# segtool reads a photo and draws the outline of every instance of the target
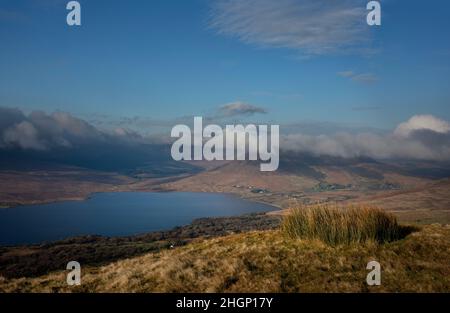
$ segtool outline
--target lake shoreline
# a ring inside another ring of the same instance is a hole
[[[59,201],[43,204],[18,206],[14,209],[0,209],[0,226],[3,230],[0,246],[11,246],[37,244],[44,242],[51,242],[67,238],[86,235],[99,235],[113,237],[129,236],[135,234],[169,230],[173,227],[187,225],[198,218],[230,217],[253,213],[264,213],[278,211],[278,207],[266,203],[249,200],[231,193],[209,192],[168,192],[130,191],[122,192],[93,192],[83,201],[72,200],[68,201]]]
[[[11,278],[18,277],[33,277],[48,273],[52,271],[64,269],[69,260],[78,260],[84,265],[94,265],[103,264],[151,252],[156,252],[176,246],[182,246],[200,238],[209,238],[220,237],[236,233],[265,230],[272,230],[279,227],[281,218],[263,213],[252,213],[231,217],[219,217],[194,219],[189,225],[178,226],[166,231],[157,231],[127,236],[112,237],[91,235],[72,237],[61,240],[38,244],[0,246],[0,276]]]
[[[220,194],[233,196],[244,200],[262,204],[277,208],[271,212],[275,213],[284,209],[279,205],[270,201],[256,200],[250,197],[246,197],[239,193],[225,192],[216,191],[214,192],[190,191],[175,190],[159,188],[155,187],[154,189],[142,190],[137,189],[133,190],[122,189],[111,191],[107,190],[103,191],[98,191],[90,193],[85,196],[71,197],[58,198],[54,199],[36,200],[32,200],[13,205],[8,205],[0,204],[0,209],[8,209],[17,208],[23,206],[30,206],[39,205],[54,204],[64,202],[81,201],[85,201],[91,199],[94,195],[104,193],[121,193],[130,192],[161,193],[181,193],[185,192],[211,194]]]

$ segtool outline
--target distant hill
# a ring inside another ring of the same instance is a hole
[[[46,151],[2,150],[0,157],[0,206],[7,206],[63,200],[83,199],[93,192],[112,191],[180,191],[233,193],[251,200],[266,202],[281,207],[289,206],[293,201],[305,204],[320,202],[351,202],[378,199],[376,203],[380,205],[385,203],[382,199],[394,192],[399,193],[430,188],[433,183],[450,176],[450,165],[445,163],[397,160],[381,161],[365,158],[339,158],[281,151],[279,170],[274,172],[260,172],[259,161],[216,161],[212,162],[200,161],[178,162],[171,159],[169,145],[115,145],[110,143],[102,145],[87,145],[80,149],[54,149]],[[424,193],[414,193],[423,209],[428,210],[438,203],[447,204],[443,198],[445,193],[433,193],[437,198],[432,201],[423,197]],[[420,217],[409,216],[408,219],[433,220],[428,216]],[[387,207],[394,210],[404,206],[397,201],[397,205]],[[437,214],[442,219],[441,210],[434,210],[431,215]],[[395,199],[409,199],[399,197]]]
[[[112,172],[131,175],[144,173],[152,177],[159,177],[175,175],[186,173],[196,173],[201,169],[193,165],[172,160],[170,153],[170,146],[166,145],[118,144],[105,143],[103,144],[87,144],[77,148],[55,148],[51,150],[38,150],[6,149],[0,150],[0,170],[15,170],[19,171],[36,170],[51,170],[60,167],[72,166],[91,170]]]
[[[163,185],[164,188],[171,190],[182,190],[237,193],[243,196],[284,205],[285,200],[296,199],[300,201],[339,201],[357,198],[364,195],[387,191],[416,188],[450,175],[450,166],[443,164],[421,162],[379,161],[367,158],[359,158],[347,159],[332,157],[320,157],[304,154],[282,152],[280,159],[280,166],[277,172],[259,172],[259,162],[237,161],[219,164],[195,175]],[[190,163],[196,165],[195,161]]]

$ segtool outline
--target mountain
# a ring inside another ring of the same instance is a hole
[[[0,206],[10,206],[64,200],[77,200],[85,198],[94,192],[121,191],[169,191],[222,192],[234,194],[247,199],[269,203],[284,208],[294,204],[308,204],[320,202],[341,202],[345,203],[366,202],[397,212],[408,221],[422,222],[438,220],[450,220],[446,193],[450,188],[444,177],[450,177],[450,165],[445,163],[397,160],[380,161],[368,158],[344,158],[321,156],[281,151],[279,171],[271,172],[260,172],[259,161],[203,161],[175,162],[170,157],[170,147],[165,145],[143,145],[117,146],[110,144],[102,146],[86,146],[81,149],[63,149],[48,151],[25,152],[20,150],[10,150],[0,155]]]

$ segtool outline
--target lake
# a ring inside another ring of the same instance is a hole
[[[155,231],[166,230],[191,223],[194,219],[204,217],[234,216],[250,213],[271,211],[275,209],[271,206],[241,199],[228,194],[208,193],[173,192],[163,193],[139,192],[118,192],[116,193],[98,193],[83,201],[73,201],[57,202],[48,204],[21,206],[12,208],[0,209],[0,245],[32,244],[58,240],[70,237],[84,235],[125,236]]]

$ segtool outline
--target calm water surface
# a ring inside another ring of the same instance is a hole
[[[99,193],[84,201],[70,201],[39,205],[23,206],[5,209],[0,209],[0,245],[9,245],[39,243],[46,241],[52,241],[74,236],[85,235],[123,236],[161,230],[167,230],[174,227],[188,224],[197,218],[204,217],[233,216],[256,212],[261,212],[275,210],[271,206],[244,200],[227,194],[175,192],[165,193],[130,192],[117,193]]]

